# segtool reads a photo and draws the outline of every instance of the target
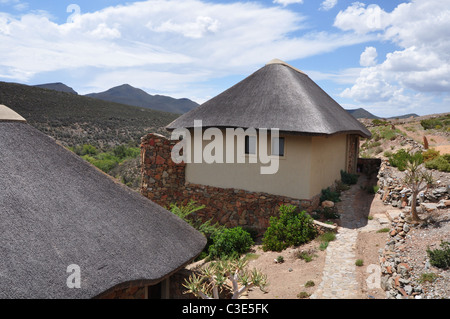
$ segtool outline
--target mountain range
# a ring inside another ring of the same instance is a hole
[[[160,95],[151,95],[144,91],[128,84],[124,84],[109,89],[103,92],[86,94],[85,96],[106,101],[135,106],[147,108],[155,110],[179,114],[183,114],[197,107],[199,104],[187,98],[176,99],[168,96]],[[78,93],[70,87],[62,83],[58,82],[38,85],[36,87],[75,94]],[[380,119],[385,117],[379,117],[362,108],[345,110],[358,119],[364,118],[367,119]],[[412,113],[403,115],[384,118],[387,119],[402,119],[411,117],[418,117],[417,114]]]
[[[199,104],[187,98],[176,99],[172,97],[161,95],[152,95],[140,89],[134,87],[128,84],[124,84],[109,89],[103,92],[86,94],[85,96],[111,102],[147,108],[155,110],[179,114],[183,114],[198,106]],[[49,83],[45,84],[36,85],[36,87],[75,94],[78,93],[70,87],[62,83]]]
[[[350,113],[351,115],[357,119],[365,118],[366,119],[382,119],[380,118],[389,119],[403,119],[411,117],[416,117],[420,116],[414,113],[411,113],[403,115],[391,117],[379,117],[371,113],[363,108],[359,108],[357,109],[347,109],[346,111]]]

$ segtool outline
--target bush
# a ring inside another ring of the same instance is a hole
[[[348,185],[353,185],[357,183],[358,179],[359,176],[357,174],[353,174],[345,172],[346,171],[341,170],[340,175],[341,173],[341,178],[342,182]]]
[[[269,226],[264,235],[263,240],[263,245],[262,247],[264,251],[270,250],[273,251],[281,251],[291,246],[297,246],[306,243],[315,238],[317,231],[314,225],[313,220],[305,211],[301,211],[293,205],[286,206],[282,205],[280,208],[280,216],[276,217],[272,216],[269,221]]]
[[[427,249],[427,253],[430,259],[430,263],[434,266],[439,268],[446,269],[450,268],[450,242],[446,242],[442,241],[440,245],[441,249],[437,249],[433,250]]]
[[[377,125],[387,125],[390,123],[384,120],[378,119],[373,119],[372,122],[372,124]]]
[[[233,228],[225,228],[217,232],[212,235],[212,244],[209,248],[209,254],[211,258],[235,258],[249,251],[250,247],[254,244],[253,238],[252,240],[251,235],[240,227]]]
[[[425,167],[429,169],[435,169],[444,172],[450,172],[450,154],[447,154],[440,156],[433,159],[425,163]]]
[[[321,193],[320,202],[326,201],[327,200],[335,202],[340,202],[340,192],[334,191],[331,190],[329,186],[328,188],[324,189],[322,189]]]
[[[434,149],[428,149],[422,153],[423,159],[424,157],[424,162],[427,162],[433,160],[438,157],[440,156],[440,152]]]
[[[219,223],[211,224],[211,220],[204,222],[198,219],[190,218],[190,215],[196,212],[205,208],[205,205],[197,205],[195,201],[191,200],[187,205],[178,205],[173,203],[169,205],[170,207],[170,211],[188,223],[193,227],[204,235],[207,239],[207,243],[203,251],[196,259],[202,259],[208,256],[208,248],[212,245],[212,241],[211,237],[217,232],[224,227],[217,224]]]
[[[440,120],[436,119],[428,119],[424,120],[420,120],[422,121],[420,123],[425,130],[436,128],[436,126],[441,126],[442,128],[442,122]]]
[[[406,168],[408,162],[418,160],[423,163],[423,157],[422,153],[418,152],[412,155],[407,152],[406,150],[402,149],[400,149],[400,150],[393,154],[389,157],[389,161],[392,166],[397,167],[400,171],[404,171]]]

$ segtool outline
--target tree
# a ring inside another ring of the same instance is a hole
[[[248,262],[243,259],[237,259],[233,260],[223,260],[215,262],[211,262],[208,266],[201,269],[199,275],[193,274],[185,282],[184,287],[188,289],[186,293],[191,293],[203,299],[219,299],[220,294],[224,292],[230,294],[232,299],[237,299],[246,291],[252,287],[259,287],[262,291],[267,285],[267,276],[263,274],[255,268],[251,272],[246,269]]]
[[[412,191],[411,210],[411,216],[414,221],[421,221],[417,213],[416,205],[417,199],[417,195],[424,190],[429,188],[433,182],[432,173],[423,168],[424,159],[421,153],[417,152],[411,156],[408,160],[406,165],[405,182]]]

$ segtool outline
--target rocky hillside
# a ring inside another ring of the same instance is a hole
[[[361,120],[373,134],[372,139],[361,141],[361,156],[382,158],[382,162],[377,178],[376,196],[385,206],[387,221],[387,240],[384,248],[380,249],[381,287],[385,292],[388,299],[434,299],[449,298],[450,294],[450,145],[450,113],[398,120]],[[421,183],[421,188],[416,200],[419,222],[411,218],[414,185],[407,182],[407,171],[403,164],[409,155],[420,151],[424,161],[423,171],[433,177]]]
[[[413,149],[422,150],[430,148],[439,151],[441,155],[446,154],[450,154],[450,113],[447,113],[402,119],[392,119],[388,120],[376,119],[359,119],[372,133],[372,139],[361,140],[360,157],[374,157],[386,159],[390,153],[394,153],[401,149]]]

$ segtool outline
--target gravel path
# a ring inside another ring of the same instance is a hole
[[[310,299],[353,299],[359,297],[359,285],[357,277],[357,272],[355,263],[356,259],[356,246],[359,232],[364,232],[373,231],[382,228],[379,218],[371,220],[367,219],[370,209],[370,202],[359,200],[365,197],[364,191],[360,187],[368,182],[367,176],[360,176],[357,184],[341,194],[341,201],[338,205],[338,210],[341,215],[341,226],[335,240],[329,243],[323,272],[322,281]]]

